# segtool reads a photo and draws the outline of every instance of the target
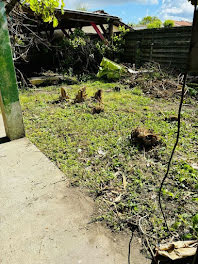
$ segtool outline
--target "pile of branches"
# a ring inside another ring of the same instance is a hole
[[[91,40],[79,29],[70,32],[67,36],[62,34],[61,38],[57,36],[55,29],[47,23],[44,23],[40,17],[36,16],[30,16],[24,7],[17,3],[8,15],[8,27],[10,35],[11,44],[13,51],[13,59],[15,64],[18,82],[24,86],[28,86],[28,77],[35,75],[39,75],[42,71],[46,71],[50,70],[58,72],[66,72],[71,70],[73,74],[92,73],[97,73],[99,65],[102,56],[97,49],[95,44],[95,40]],[[8,3],[6,7],[10,7]]]
[[[52,47],[47,34],[42,34],[39,30],[39,25],[41,22],[36,16],[35,19],[30,18],[18,2],[11,11],[7,17],[8,21],[8,27],[13,54],[13,60],[14,60],[17,77],[20,84],[27,85],[27,75],[26,77],[28,67],[24,66],[30,62],[30,55],[33,50],[39,51],[42,47],[49,49]],[[11,5],[7,4],[6,6],[8,10]]]
[[[13,58],[15,62],[24,61],[24,62],[28,62],[28,55],[30,50],[34,47],[36,47],[39,51],[39,46],[42,45],[48,48],[50,48],[50,43],[47,37],[47,35],[42,35],[42,37],[39,31],[39,20],[30,18],[28,16],[23,10],[19,3],[17,4],[11,12],[9,16],[8,17],[8,28],[10,33],[10,37],[11,43],[13,50]]]
[[[152,97],[159,98],[164,98],[179,97],[182,87],[183,75],[181,74],[177,74],[169,69],[161,68],[160,64],[153,62],[152,63],[148,63],[143,66],[137,73],[130,76],[126,79],[121,81],[123,82],[122,83],[131,89],[138,88],[139,88],[146,94]]]
[[[86,35],[82,30],[77,28],[77,29],[73,30],[72,34],[70,34],[69,38],[65,37],[57,39],[52,42],[53,45],[52,50],[53,48],[53,53],[55,58],[57,62],[56,62],[58,66],[62,71],[67,70],[71,70],[73,74],[77,75],[97,73],[98,72],[100,61],[101,63],[102,56],[96,46],[96,42],[99,41],[94,39],[93,40],[86,36]]]

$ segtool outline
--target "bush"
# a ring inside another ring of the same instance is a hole
[[[117,62],[121,61],[122,56],[123,56],[125,44],[125,36],[129,31],[129,29],[125,29],[125,27],[123,26],[119,26],[119,33],[115,33],[112,38],[112,41],[109,42],[108,45],[102,41],[98,41],[96,44],[96,47],[101,55],[111,60],[116,60]]]
[[[149,29],[156,28],[161,28],[162,24],[163,23],[159,20],[157,20],[147,25],[148,30]]]
[[[166,20],[163,24],[165,28],[170,28],[174,27],[174,21],[172,20]]]

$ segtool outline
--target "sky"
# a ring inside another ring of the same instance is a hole
[[[81,6],[86,7],[90,11],[94,11],[100,9],[104,10],[108,13],[112,15],[119,16],[123,22],[128,23],[137,23],[144,17],[148,15],[151,16],[157,16],[163,21],[167,19],[179,20],[192,21],[193,13],[193,6],[186,0],[65,0],[65,9],[75,9]]]

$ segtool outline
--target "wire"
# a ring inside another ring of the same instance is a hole
[[[160,209],[164,219],[165,223],[165,225],[168,231],[169,231],[169,228],[167,223],[165,214],[162,207],[161,198],[161,194],[163,186],[165,181],[168,177],[171,164],[175,151],[176,148],[179,140],[180,135],[181,117],[181,111],[183,103],[183,101],[185,93],[185,87],[186,83],[187,73],[189,69],[189,65],[187,65],[186,72],[184,75],[183,82],[182,90],[181,94],[181,98],[179,107],[178,116],[178,123],[177,136],[176,141],[171,154],[168,164],[166,173],[161,183],[160,189],[159,192],[159,197],[158,195],[159,201]],[[195,22],[195,13],[197,9],[198,0],[195,0],[194,7],[194,12],[193,27],[191,28],[194,28]],[[189,56],[192,49],[192,36],[191,38],[191,45],[189,51]]]
[[[160,209],[164,219],[167,230],[169,231],[169,228],[167,223],[165,214],[162,207],[161,198],[162,189],[165,181],[168,177],[171,164],[175,151],[176,147],[177,147],[180,135],[181,119],[181,113],[183,102],[185,91],[185,87],[186,83],[187,73],[184,74],[183,85],[182,87],[181,98],[178,113],[178,121],[177,134],[176,141],[171,154],[168,164],[166,173],[161,183],[159,193],[159,201]]]
[[[131,233],[132,231],[129,243],[128,252],[128,264],[131,264],[131,260],[130,262],[131,258],[131,246],[134,232],[132,229]]]

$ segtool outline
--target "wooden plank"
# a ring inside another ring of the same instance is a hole
[[[176,53],[174,55],[173,53],[171,54],[165,53],[167,54],[161,53],[157,53],[159,54],[153,53],[153,58],[157,58],[161,57],[162,58],[166,58],[170,59],[173,58],[177,58],[179,61],[179,59],[183,59],[186,58],[184,59],[188,58],[188,53],[184,54],[181,55],[181,56]],[[143,54],[145,54],[144,52]],[[148,52],[147,54],[149,54]]]
[[[109,23],[109,39],[111,40],[113,36],[113,23]]]
[[[131,59],[135,59],[135,53],[137,42],[141,43],[140,44],[140,58],[142,63],[148,61],[152,59],[157,62],[161,63],[178,65],[185,66],[188,55],[190,44],[191,33],[192,27],[181,27],[179,28],[163,29],[141,30],[133,32],[129,32],[126,36],[125,52],[124,57],[127,60]]]
[[[186,41],[154,41],[156,42],[148,41],[142,41],[140,42],[142,46],[145,45],[151,45],[149,44],[154,43],[155,46],[171,46],[173,47],[177,45],[180,46],[189,46],[190,44],[190,40]],[[133,46],[134,44],[134,47],[137,41],[126,41],[126,46]]]
[[[163,54],[187,54],[189,53],[189,49],[184,50],[176,49],[175,50],[169,49],[158,49],[160,50],[153,49],[153,53],[158,54],[162,53]]]

